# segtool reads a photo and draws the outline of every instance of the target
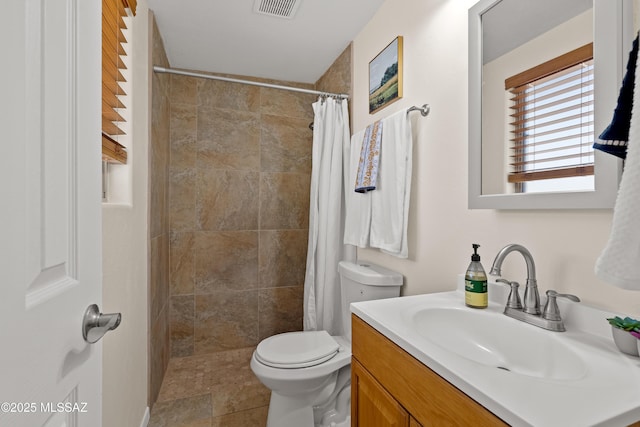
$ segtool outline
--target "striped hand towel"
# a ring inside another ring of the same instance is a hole
[[[382,121],[377,121],[366,128],[362,145],[358,167],[355,186],[355,192],[364,193],[376,189],[377,180],[379,165],[379,161],[382,133]]]

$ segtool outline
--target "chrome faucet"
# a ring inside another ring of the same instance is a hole
[[[540,301],[535,272],[535,264],[531,253],[523,246],[516,244],[510,244],[501,249],[497,255],[490,270],[490,274],[494,275],[501,276],[501,269],[503,261],[508,254],[514,251],[520,252],[523,256],[525,260],[527,268],[527,277],[523,303],[521,303],[518,291],[519,283],[514,281],[510,281],[503,279],[499,279],[496,281],[510,285],[511,289],[504,311],[505,315],[545,329],[561,332],[566,330],[556,302],[556,297],[564,297],[576,302],[581,301],[577,296],[569,294],[559,294],[555,291],[551,290],[546,291],[547,299],[542,315],[540,308]]]
[[[540,300],[537,285],[534,260],[530,252],[523,246],[516,244],[510,244],[501,249],[494,261],[489,274],[501,276],[501,270],[503,261],[508,254],[514,251],[520,252],[525,260],[527,268],[527,277],[525,287],[524,299],[522,311],[529,314],[538,315],[541,313],[540,308]]]

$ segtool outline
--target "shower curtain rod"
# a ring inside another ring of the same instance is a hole
[[[153,67],[154,72],[161,73],[175,74],[179,75],[223,81],[227,82],[244,84],[269,88],[285,90],[303,93],[312,94],[328,97],[333,97],[341,99],[348,99],[350,95],[344,94],[336,94],[313,90],[280,85],[230,78],[194,72],[178,70],[157,66]]]

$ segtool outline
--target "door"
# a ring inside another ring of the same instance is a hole
[[[3,0],[0,18],[0,37],[3,57],[0,69],[0,121],[2,125],[0,170],[0,427],[101,426],[101,344],[85,344],[81,330],[83,314],[90,304],[101,302],[101,265],[100,132],[101,12],[99,1],[75,0]]]
[[[352,358],[352,386],[351,413],[352,425],[359,427],[409,427],[410,417],[408,413],[377,381],[357,360]],[[414,427],[415,423],[410,426]]]

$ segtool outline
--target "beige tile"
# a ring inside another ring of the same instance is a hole
[[[161,285],[158,277],[160,270],[159,266],[160,262],[159,249],[160,251],[160,241],[159,237],[151,239],[149,243],[149,317],[153,323],[157,317],[162,307],[159,302],[161,289],[160,290]]]
[[[308,229],[300,230],[266,230],[260,232],[259,287],[302,286],[304,282],[308,235]]]
[[[276,89],[261,88],[261,110],[262,114],[281,116],[303,119],[308,123],[313,120],[313,111],[312,104],[317,99],[317,95],[312,95]]]
[[[150,402],[154,402],[158,395],[161,387],[165,372],[169,362],[169,335],[168,312],[165,308],[158,317],[152,324],[150,334],[150,350],[149,359],[151,364],[149,373],[150,377],[150,394],[149,398]]]
[[[195,229],[196,182],[196,172],[192,169],[188,169],[183,171],[171,171],[170,176],[169,190],[170,202],[169,206],[170,226],[171,231],[191,231]]]
[[[149,147],[149,186],[150,200],[149,204],[150,214],[150,237],[155,237],[166,231],[167,221],[167,188],[169,153],[169,126],[168,122],[169,114],[167,98],[163,97],[158,100],[154,99],[153,106],[160,110],[154,113],[160,116],[158,119],[159,123],[152,124],[151,140]],[[168,120],[163,123],[163,119]]]
[[[259,339],[261,340],[279,333],[302,330],[303,304],[303,290],[302,286],[277,288],[261,289],[259,295],[260,312],[259,315]]]
[[[170,128],[170,169],[180,171],[186,169],[195,167],[196,163],[197,114],[197,107],[194,105],[171,103]]]
[[[202,420],[191,421],[193,422],[188,422],[185,424],[181,424],[181,426],[179,427],[211,427],[212,421],[212,419],[200,419]]]
[[[323,75],[316,83],[317,90],[334,93],[344,93],[349,94],[351,91],[351,53],[352,45],[350,44],[340,55]]]
[[[259,382],[252,370],[247,361],[247,364],[242,366],[232,365],[232,367],[222,369],[214,367],[211,374],[209,384],[211,390],[219,386],[228,386],[231,384],[251,384]]]
[[[172,104],[180,104],[197,105],[197,84],[200,79],[187,76],[175,75],[171,75],[170,88],[170,99]]]
[[[149,182],[150,186],[149,191],[149,229],[149,233],[151,238],[157,237],[166,232],[164,225],[167,221],[167,205],[167,174],[164,170],[160,173],[151,173],[149,177]]]
[[[195,353],[199,354],[257,345],[258,339],[258,291],[218,291],[212,294],[202,295],[196,295],[195,342]]]
[[[165,233],[159,237],[159,271],[158,276],[160,289],[159,296],[159,302],[161,306],[168,306],[169,298],[169,236]]]
[[[169,256],[168,258],[168,240],[166,235],[161,235],[150,240],[150,273],[149,277],[150,287],[150,318],[154,321],[158,317],[160,312],[167,306],[169,292],[168,277]]]
[[[162,383],[162,387],[158,396],[158,402],[173,400],[188,397],[195,396],[209,392],[211,387],[214,382],[212,379],[212,367],[210,354],[185,357],[175,357],[170,360]]]
[[[262,114],[261,142],[260,147],[261,171],[266,172],[272,172],[311,173],[311,161],[313,133],[308,127],[310,119],[302,119]]]
[[[152,138],[149,147],[152,153],[155,150],[154,143],[156,147],[165,145],[170,140],[168,140],[170,129],[169,117],[170,109],[170,102],[164,87],[167,77],[166,75],[158,75],[154,72],[154,78],[152,81],[153,90],[151,100],[151,130],[156,132],[156,136],[162,137],[160,141],[159,138]]]
[[[269,391],[260,387],[260,383],[251,370],[249,365],[255,346],[186,357],[174,357],[169,362],[157,402],[166,402],[210,393],[212,401],[216,408],[215,413],[219,415],[225,411],[247,409],[266,401],[265,394]]]
[[[195,245],[194,232],[172,232],[170,240],[170,295],[194,294],[195,272]]]
[[[156,403],[153,407],[148,427],[192,427],[199,424],[192,424],[196,422],[206,422],[203,420],[210,420],[212,415],[211,406],[211,397],[208,393],[203,395],[163,402]]]
[[[211,108],[215,107],[222,108],[244,112],[258,112],[260,107],[260,88],[255,86],[211,80],[199,79],[197,90],[197,101],[199,106],[207,107]]]
[[[200,169],[210,168],[258,171],[260,166],[260,114],[244,111],[238,111],[216,108],[199,107],[197,119],[197,164]]]
[[[221,289],[245,290],[257,287],[258,277],[258,231],[242,231],[208,232],[195,232],[195,249],[196,253],[195,266],[195,291],[199,294],[208,293]]]
[[[256,196],[259,192],[259,172],[254,172],[223,170],[199,170],[197,179],[196,212],[199,230],[255,230],[258,226],[258,217],[259,201]]]
[[[195,303],[193,295],[185,295],[181,296],[172,296],[170,300],[170,325],[171,347],[171,357],[181,357],[193,355],[194,349],[194,311]]]
[[[260,200],[260,226],[262,230],[269,229],[304,229],[308,228],[310,180],[310,176],[303,174],[263,173],[261,177]]]
[[[269,404],[270,394],[270,390],[258,381],[243,383],[234,383],[215,385],[211,388],[212,400],[212,413],[214,417],[264,406]]]
[[[213,418],[211,427],[265,427],[268,414],[268,406],[252,409],[231,414]]]
[[[152,54],[153,64],[165,67],[170,67],[169,62],[166,56],[162,38],[159,31],[155,18],[152,21]]]
[[[214,353],[212,355],[211,362],[211,374],[209,380],[211,386],[219,385],[238,384],[252,384],[259,381],[250,368],[250,362],[255,346],[248,347]]]
[[[163,73],[153,73],[151,82],[152,86],[151,96],[152,102],[152,111],[156,115],[151,117],[152,123],[153,124],[161,123],[161,115],[158,114],[158,110],[153,110],[161,105],[158,101],[159,100],[164,98],[164,101],[169,102],[168,96],[169,94],[170,79],[170,75]]]

